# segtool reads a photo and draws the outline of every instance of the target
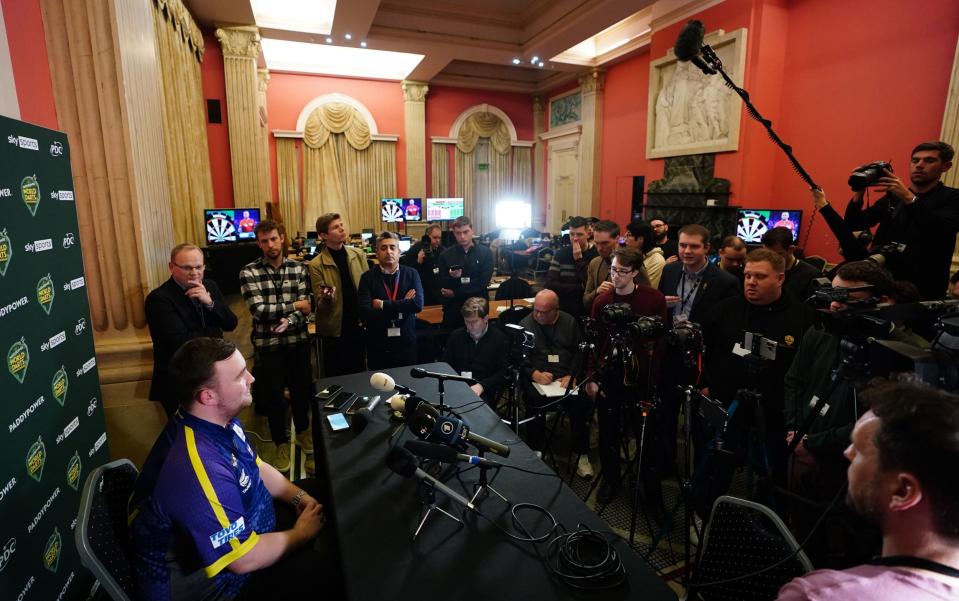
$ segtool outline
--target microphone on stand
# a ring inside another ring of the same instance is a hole
[[[501,467],[503,464],[481,457],[459,453],[452,447],[440,444],[417,440],[408,440],[404,443],[404,447],[415,455],[422,458],[433,459],[445,463],[465,462],[474,465],[488,467]]]
[[[461,376],[457,374],[447,374],[436,372],[432,372],[419,368],[412,368],[410,372],[410,376],[417,379],[427,378],[428,377],[442,380],[463,382],[469,385],[477,384],[476,380],[470,377]]]
[[[380,372],[376,372],[370,376],[370,385],[374,388],[381,391],[390,392],[396,391],[413,396],[417,394],[415,390],[396,383],[394,379],[390,375]]]
[[[430,484],[434,489],[438,490],[457,502],[474,511],[476,507],[464,497],[421,469],[412,453],[403,447],[393,447],[387,457],[386,462],[388,466],[392,471],[405,478],[414,477]]]
[[[700,55],[702,51],[705,32],[704,24],[698,20],[692,20],[687,23],[678,36],[674,49],[674,53],[678,60],[686,62],[691,62],[695,65],[707,75],[712,75],[717,73]]]

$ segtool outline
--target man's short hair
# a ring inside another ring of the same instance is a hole
[[[649,222],[642,220],[638,220],[630,223],[626,226],[626,230],[635,238],[643,238],[642,250],[647,254],[655,245],[654,234],[652,230],[652,227]]]
[[[620,233],[620,228],[618,224],[610,220],[601,220],[594,223],[592,227],[594,232],[606,232],[613,238],[618,238]]]
[[[187,341],[176,351],[170,361],[169,369],[180,406],[188,409],[194,402],[197,392],[214,377],[215,369],[215,364],[228,358],[237,350],[235,344],[222,338],[204,337],[198,337]]]
[[[181,243],[176,246],[171,250],[170,257],[170,261],[171,263],[175,262],[176,256],[182,252],[197,250],[202,252],[202,249],[195,245],[190,243]]]
[[[258,238],[261,233],[267,233],[276,230],[282,235],[284,230],[281,224],[273,220],[268,219],[259,222],[254,229],[254,235]]]
[[[316,229],[317,235],[324,233],[328,233],[329,227],[335,220],[341,219],[341,216],[337,213],[326,213],[317,218],[316,223]]]
[[[913,150],[911,154],[921,151],[937,151],[942,162],[950,162],[954,157],[954,150],[952,146],[945,142],[941,141],[929,141],[918,144]]]
[[[426,227],[423,234],[429,236],[432,230],[440,230],[442,229],[440,225],[436,223],[431,223],[426,226]]]
[[[774,271],[778,273],[784,273],[785,269],[785,261],[783,257],[777,253],[766,248],[758,248],[748,252],[745,262],[750,263],[761,262],[765,261],[770,263]]]
[[[395,241],[398,245],[400,240],[400,236],[396,233],[388,230],[384,230],[377,236],[376,241],[376,248],[378,248],[380,243],[385,240],[391,240]]]
[[[794,244],[794,240],[792,232],[789,228],[783,226],[779,226],[770,229],[765,232],[761,239],[761,243],[768,248],[778,247],[787,250]]]
[[[612,255],[612,259],[617,259],[620,266],[629,267],[637,271],[642,271],[644,262],[644,254],[638,249],[627,247],[621,247],[613,251]]]
[[[472,223],[469,217],[464,215],[458,217],[453,221],[451,225],[451,229],[466,227],[472,228]]]
[[[589,222],[586,218],[579,216],[573,216],[569,221],[567,225],[567,229],[581,228],[589,226]]]
[[[719,248],[721,250],[727,248],[732,248],[737,251],[745,250],[746,246],[742,239],[735,235],[731,235],[725,237],[722,241]]]
[[[707,228],[699,224],[687,224],[680,229],[678,235],[685,234],[691,236],[696,236],[700,237],[705,245],[710,245],[711,233]]]
[[[959,463],[959,396],[924,386],[899,382],[889,382],[869,389],[865,395],[868,406],[882,421],[875,435],[880,467],[883,471],[896,470],[911,473],[920,483],[923,495],[930,503],[933,529],[938,534],[955,540],[959,538],[959,482],[951,468]]]
[[[461,309],[461,315],[465,318],[473,318],[477,317],[484,318],[488,315],[488,304],[487,300],[480,297],[471,297],[465,301]]]

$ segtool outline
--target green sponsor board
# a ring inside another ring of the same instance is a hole
[[[0,117],[0,356],[7,362],[0,372],[0,445],[9,460],[0,463],[0,570],[0,598],[81,600],[87,598],[94,579],[81,565],[73,541],[80,495],[89,470],[109,460],[102,404],[94,401],[101,398],[84,274],[67,139],[63,133]]]

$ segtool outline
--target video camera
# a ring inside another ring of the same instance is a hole
[[[853,191],[861,191],[874,184],[885,175],[884,170],[893,171],[891,163],[883,161],[875,161],[855,168],[853,172],[849,177],[848,184]]]
[[[630,305],[626,303],[613,303],[605,306],[600,312],[599,321],[611,338],[631,337],[636,339],[649,340],[662,337],[667,331],[662,319],[658,316],[635,316]]]
[[[535,347],[535,335],[531,332],[527,331],[521,326],[517,324],[506,324],[505,329],[508,341],[508,360],[509,364],[518,367],[524,363],[529,353]]]

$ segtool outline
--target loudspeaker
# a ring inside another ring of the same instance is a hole
[[[207,99],[208,124],[221,124],[222,122],[221,107],[219,99]]]

